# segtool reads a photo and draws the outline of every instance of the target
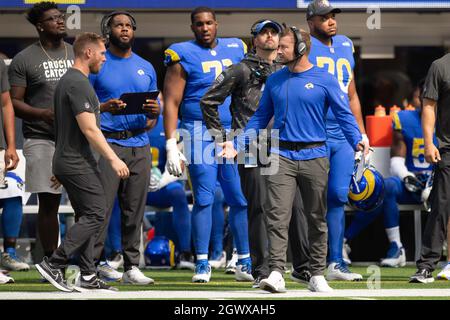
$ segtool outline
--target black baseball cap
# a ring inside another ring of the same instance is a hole
[[[277,33],[280,33],[282,30],[283,29],[281,25],[277,22],[273,20],[267,19],[265,20],[260,20],[254,23],[254,24],[251,29],[251,33],[254,37],[255,36],[261,32],[264,28],[270,27],[274,29]]]
[[[332,7],[329,2],[328,0],[312,0],[314,1],[310,2],[307,8],[306,16],[307,20],[308,20],[314,16],[321,16],[326,15],[330,13],[341,13],[342,11],[341,9]]]

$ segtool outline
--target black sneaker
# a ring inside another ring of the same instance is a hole
[[[80,278],[80,283],[79,287],[75,287],[75,290],[82,292],[94,290],[104,290],[113,292],[117,292],[118,290],[117,288],[109,285],[95,275],[91,279],[87,280],[82,276]]]
[[[423,268],[425,269],[419,269],[414,275],[410,277],[410,283],[430,283],[434,282],[434,278],[431,271],[427,269]]]
[[[252,288],[256,289],[260,288],[260,281],[269,277],[265,276],[257,276],[254,281],[252,287]]]
[[[42,277],[50,282],[53,286],[62,291],[67,292],[71,292],[74,290],[67,286],[65,279],[64,281],[64,276],[61,270],[52,266],[48,261],[48,259],[45,255],[41,263],[34,265]]]
[[[312,276],[309,270],[305,269],[300,271],[295,271],[297,270],[293,269],[289,278],[295,282],[305,284],[309,284],[310,280]]]

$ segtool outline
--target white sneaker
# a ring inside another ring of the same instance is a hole
[[[116,253],[112,259],[111,260],[107,260],[107,262],[113,269],[118,270],[119,268],[123,267],[124,261],[123,255],[120,253]]]
[[[120,272],[111,267],[108,263],[109,262],[102,262],[104,263],[100,263],[97,267],[97,272],[99,277],[103,280],[109,282],[114,282],[119,281],[123,278],[123,273]]]
[[[328,285],[327,281],[324,276],[312,276],[308,285],[308,289],[313,292],[331,292],[334,290]]]
[[[444,268],[437,274],[437,279],[440,280],[450,280],[450,262],[448,262]]]
[[[0,272],[0,284],[14,283],[15,282],[13,278]]]
[[[283,276],[280,272],[276,271],[272,271],[269,276],[269,277],[260,281],[259,286],[260,289],[273,293],[282,293],[286,292],[285,283]]]
[[[154,280],[151,278],[145,276],[136,266],[132,266],[132,268],[124,273],[123,275],[122,282],[125,283],[143,285],[154,284]]]
[[[235,272],[235,280],[241,282],[252,282],[255,280],[254,279],[252,275],[252,270],[251,259],[247,258],[237,264]]]
[[[350,252],[351,254],[351,249],[349,245],[346,243],[344,243],[343,246],[342,255],[344,263],[348,264],[346,265],[351,265],[351,259],[349,257]]]
[[[362,275],[356,273],[352,273],[344,263],[332,263],[328,266],[328,270],[326,278],[329,281],[359,281],[363,279]]]
[[[1,264],[4,268],[10,271],[28,271],[30,270],[30,266],[26,263],[20,260],[17,256],[4,252],[3,254],[2,252]]]
[[[237,261],[238,261],[238,256],[236,248],[235,250],[234,248],[231,260],[229,260],[227,265],[226,266],[225,273],[228,274],[235,274]]]
[[[397,242],[391,242],[386,258],[382,259],[380,265],[386,267],[402,267],[406,265],[406,256],[405,251],[403,247],[399,248],[396,243]]]
[[[210,260],[209,261],[210,266],[214,269],[225,268],[227,263],[226,262],[226,253],[224,250],[219,258],[220,259]]]
[[[195,283],[207,283],[210,281],[211,275],[211,267],[207,261],[206,259],[199,262],[197,262],[194,275],[192,278],[192,282]]]

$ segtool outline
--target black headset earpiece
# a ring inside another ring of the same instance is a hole
[[[295,40],[294,48],[294,52],[297,58],[298,57],[302,56],[305,54],[307,47],[305,42],[302,37],[301,32],[294,26],[292,26],[288,28],[290,28],[294,35],[294,42]]]
[[[133,30],[136,30],[137,26],[136,20],[135,19],[129,12],[123,11],[116,11],[104,16],[101,21],[101,30],[102,36],[106,38],[107,39],[109,39],[111,31],[110,24],[111,19],[115,16],[121,14],[126,15],[130,18]]]

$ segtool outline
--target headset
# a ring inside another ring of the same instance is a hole
[[[110,36],[111,32],[110,22],[113,17],[117,15],[126,15],[130,18],[133,30],[136,30],[137,26],[136,20],[135,19],[129,12],[123,11],[114,11],[109,14],[104,16],[101,21],[101,30],[102,36],[108,40]]]
[[[294,36],[294,42],[295,40],[294,47],[294,52],[296,56],[296,58],[303,56],[306,52],[307,48],[307,46],[305,42],[302,37],[301,32],[294,26],[289,26],[290,30],[293,32]]]

